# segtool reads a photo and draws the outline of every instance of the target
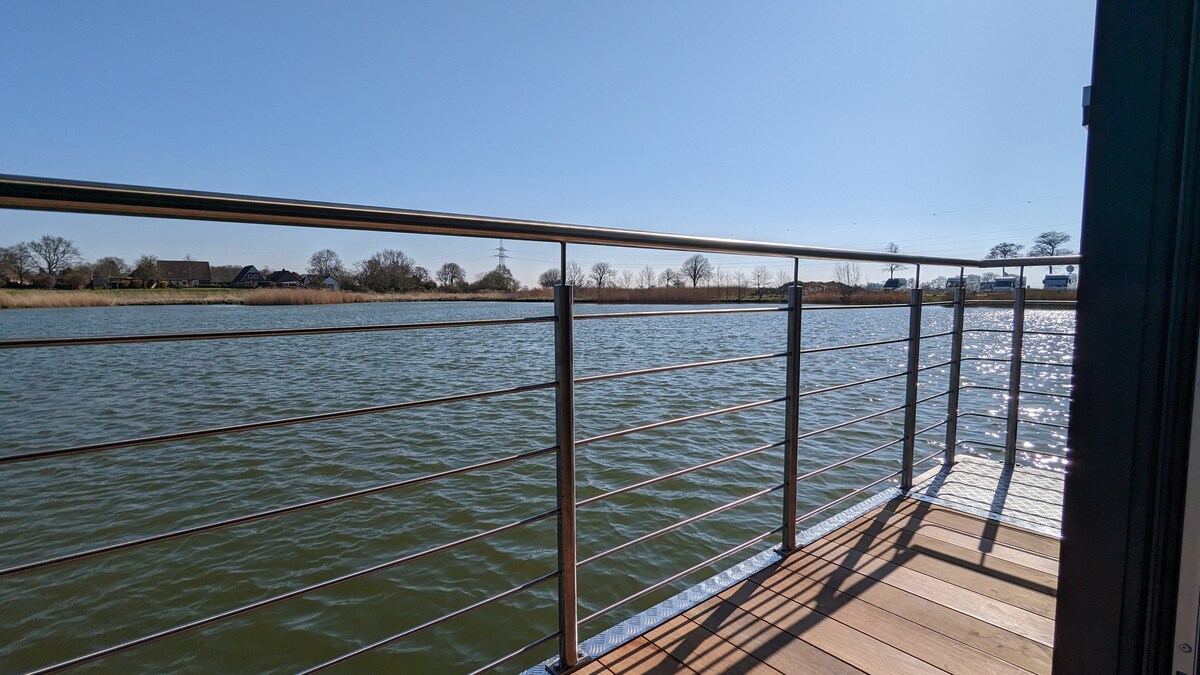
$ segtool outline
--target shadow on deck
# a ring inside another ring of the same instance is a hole
[[[912,493],[894,498],[715,595],[576,669],[576,673],[607,674],[644,673],[914,673],[927,672],[998,673],[1050,673],[1058,562],[1062,475],[1029,468],[1004,469],[1000,464],[966,456],[949,469],[922,475]]]

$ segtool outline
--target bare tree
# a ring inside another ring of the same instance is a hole
[[[567,280],[569,285],[581,287],[586,284],[587,277],[585,272],[581,265],[574,261],[569,261],[567,268]]]
[[[127,276],[130,271],[130,267],[122,258],[113,256],[108,256],[98,259],[93,266],[93,275],[105,278],[120,277]]]
[[[635,283],[635,271],[627,269],[621,271],[619,275],[619,281],[617,285],[622,288],[633,288]]]
[[[737,290],[737,298],[739,302],[742,300],[744,292],[745,292],[749,284],[749,279],[745,273],[740,270],[733,274],[733,280]],[[761,285],[758,292],[761,297]],[[764,272],[765,274],[765,268],[763,268]]]
[[[841,285],[841,292],[843,299],[847,299],[857,291],[859,286],[862,283],[863,275],[860,263],[844,262],[835,264],[833,268],[834,281]]]
[[[1029,254],[1033,256],[1047,256],[1064,255],[1074,253],[1074,251],[1062,245],[1071,240],[1071,236],[1065,232],[1057,231],[1048,231],[1040,234],[1034,239],[1034,245],[1029,249]],[[1054,272],[1054,266],[1050,265],[1048,270],[1052,275]]]
[[[639,288],[646,289],[654,287],[656,276],[656,272],[653,266],[647,265],[638,272],[638,278]]]
[[[758,296],[762,296],[764,287],[769,283],[770,279],[768,268],[763,265],[756,265],[751,272],[751,278],[752,282],[756,288]]]
[[[793,275],[786,270],[781,268],[776,270],[775,277],[776,287],[779,288],[789,285],[793,282]]]
[[[659,276],[659,281],[663,287],[673,287],[682,285],[684,281],[684,277],[677,271],[671,268],[666,268]]]
[[[992,247],[989,252],[985,257],[988,259],[1001,259],[1014,258],[1020,256],[1025,247],[1022,245],[1009,242],[1002,242]],[[1003,274],[1007,276],[1006,268],[1002,267]]]
[[[597,262],[592,265],[590,275],[595,284],[598,289],[602,289],[614,276],[614,271],[610,264],[606,262]]]
[[[327,248],[318,251],[312,254],[308,262],[307,272],[310,274],[319,275],[323,277],[328,276],[339,279],[345,276],[345,270],[344,265],[338,254],[334,251]]]
[[[680,274],[692,282],[693,288],[697,287],[700,282],[708,280],[713,275],[713,267],[710,261],[704,256],[699,254],[695,254],[686,259],[683,263],[680,269]]]
[[[893,278],[896,272],[906,270],[908,265],[892,262],[883,264],[882,270],[888,272],[889,276],[889,280]],[[885,252],[894,254],[899,253],[899,246],[894,242],[890,242],[885,248]]]
[[[559,284],[561,279],[561,271],[557,266],[546,270],[541,273],[538,278],[538,285],[545,288],[549,288]]]
[[[0,249],[0,271],[7,275],[15,275],[19,285],[24,285],[25,278],[35,269],[36,265],[32,251],[27,243],[22,242],[11,246]]]
[[[460,288],[464,286],[466,282],[466,270],[456,263],[448,262],[442,265],[436,274],[436,278],[441,285],[446,288]]]
[[[28,243],[29,248],[34,255],[41,259],[41,268],[44,273],[54,275],[61,273],[63,269],[72,265],[80,260],[80,252],[73,242],[62,237],[49,235],[44,235],[39,239]]]

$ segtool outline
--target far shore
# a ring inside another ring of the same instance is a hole
[[[474,292],[421,291],[398,293],[357,292],[285,288],[257,289],[204,288],[170,288],[172,289],[67,290],[0,289],[0,309],[58,308],[149,305],[302,305],[383,302],[464,301],[550,302],[553,290],[545,288],[508,292],[491,291]],[[779,292],[730,289],[726,288],[702,287],[698,288],[632,289],[604,289],[598,294],[596,288],[579,288],[576,293],[576,302],[615,304],[703,304],[748,303],[780,304],[785,301]],[[860,291],[846,297],[836,291],[805,291],[804,304],[863,305],[886,304],[904,305],[909,299],[908,292]],[[1040,306],[1039,300],[1075,300],[1075,291],[1059,292],[1028,289],[1027,305]],[[1011,295],[1005,297],[982,293],[977,299],[988,305],[1011,306]],[[950,299],[945,291],[925,291],[924,302],[940,302]]]

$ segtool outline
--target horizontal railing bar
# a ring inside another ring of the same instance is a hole
[[[775,403],[782,402],[787,400],[786,396],[771,399],[767,399],[703,412],[681,417],[611,432],[588,438],[577,440],[575,444],[577,447],[614,438],[705,418],[728,413],[740,411]]]
[[[302,671],[299,675],[310,675],[377,649],[432,628],[452,619],[459,617],[503,599],[513,596],[559,576],[557,570],[495,595],[421,624],[374,642],[332,659]]]
[[[220,622],[295,598],[431,556],[471,543],[492,537],[525,525],[536,523],[557,515],[558,511],[554,509],[451,542],[437,546],[390,561],[258,601],[131,640],[34,671],[35,675],[54,672],[84,664],[140,646],[192,630]]]
[[[389,324],[354,326],[270,329],[117,336],[99,336],[6,340],[0,341],[0,349],[144,343],[292,336],[419,330],[541,323],[555,321],[553,316],[539,317],[434,322],[408,324]]]
[[[808,396],[817,395],[847,388],[886,380],[908,375],[907,371],[899,372],[858,381],[803,391],[798,396],[802,398]]]
[[[659,529],[623,543],[583,560],[578,563],[578,567],[583,567],[613,554],[669,533],[708,517],[719,514],[750,502],[783,488],[783,483],[772,487],[760,490],[704,512],[684,519],[673,524]]]
[[[921,429],[914,432],[914,437],[919,436],[923,434],[938,428],[948,423],[948,419],[944,419],[940,421]]]
[[[557,639],[560,635],[560,631],[556,631],[548,635],[538,639],[476,670],[472,671],[469,675],[480,675],[496,668],[552,640]]]
[[[977,384],[962,384],[959,389],[977,389],[1003,392],[1007,394],[1009,390],[1005,387],[1000,387]]]
[[[446,404],[541,390],[554,387],[555,383],[551,382],[479,392],[378,406],[249,423],[100,443],[53,450],[48,450],[0,456],[0,465],[11,463],[75,455],[124,448],[189,440],[232,433],[236,433],[373,414]]]
[[[763,445],[733,454],[665,474],[603,493],[577,502],[578,507],[586,506],[609,498],[694,472],[753,455],[766,450],[782,446],[787,442],[779,440],[779,442]]]
[[[871,304],[853,305],[822,305],[818,306],[802,305],[801,312],[816,311],[829,311],[863,309],[905,308],[911,306],[910,302],[906,300],[896,303]]]
[[[935,394],[933,394],[916,400],[914,404],[919,404],[944,396],[950,394],[952,390],[948,390]]]
[[[978,445],[999,448],[1003,449],[1006,446],[1002,443],[996,443],[985,441],[969,439],[964,439],[956,442],[956,445]]]
[[[975,266],[980,268],[1013,267],[1037,267],[1062,266],[1066,264],[1078,265],[1082,257],[1078,255],[1070,256],[1037,256],[1006,258],[993,258],[980,260]],[[1061,261],[1072,257],[1073,262],[1065,263]]]
[[[1025,418],[1017,417],[1017,422],[1022,423],[1064,429],[1069,429],[1068,425],[1032,420]],[[969,416],[1006,421],[1007,417],[1003,416],[972,412],[961,412],[958,417]]]
[[[937,333],[925,335],[921,335],[919,338],[923,340],[942,337],[954,335],[954,331],[947,331],[945,332]],[[926,307],[927,305],[930,303],[926,303]]]
[[[953,300],[946,300],[948,301],[927,302],[923,302],[922,305],[923,307],[936,306],[952,306],[955,304]]]
[[[909,342],[907,337],[886,340],[869,342],[852,344],[816,347],[807,349],[801,349],[800,354],[808,354],[832,351],[856,348],[862,348]]]
[[[608,319],[641,318],[654,317],[717,314],[733,314],[754,313],[787,311],[787,306],[775,307],[730,308],[710,309],[680,310],[665,310],[643,311],[611,313],[576,314],[572,317],[577,321],[585,320]]]
[[[756,536],[721,553],[709,558],[608,606],[579,621],[581,626],[591,622],[621,607],[705,568],[722,559],[746,549],[782,531],[783,527],[776,527],[769,531]]]
[[[964,328],[963,332],[997,333],[1011,333],[1013,329],[1001,329],[979,328]]]
[[[914,467],[918,466],[934,458],[944,456],[944,450],[940,449],[916,461],[913,464]]]
[[[949,360],[943,362],[921,367],[917,369],[917,372],[921,372],[934,369],[945,367],[953,364],[953,360]]]
[[[1059,336],[1062,337],[1075,337],[1075,333],[1071,332],[1043,331],[1035,330],[1023,330],[1025,335]]]
[[[1007,421],[1007,416],[973,412],[960,412],[958,416],[961,417],[976,417],[999,420],[1003,421]]]
[[[9,175],[0,175],[0,208],[249,223],[376,231],[419,233],[647,248],[834,260],[975,267],[983,262],[949,257],[852,250],[615,229],[511,219],[228,194]],[[1050,259],[1054,265],[1074,264],[1079,256],[1066,256]]]
[[[965,356],[961,359],[964,361],[975,361],[992,362],[1008,364],[1011,363],[1009,359],[986,357]],[[1022,363],[1030,363],[1024,361]]]
[[[633,370],[604,374],[579,377],[575,379],[575,384],[581,384],[614,379],[703,367],[751,362],[776,358],[787,357],[787,353],[771,353],[698,362]]]
[[[1023,365],[1024,364],[1045,366],[1073,368],[1073,363],[1059,362],[1034,361],[1030,360],[1022,360]]]
[[[1036,395],[1049,397],[1069,399],[1072,397],[1068,394],[1065,394],[1049,392],[1037,390],[1031,390],[1021,389],[1018,391],[1022,394]]]
[[[906,408],[906,405],[901,405],[889,409],[873,413],[813,431],[807,432],[798,436],[798,440],[804,439],[832,431],[888,414],[900,411]]]
[[[815,509],[797,518],[795,522],[800,523],[821,513],[836,505],[845,501],[888,480],[894,479],[904,473],[899,470],[858,488]]]
[[[903,437],[897,439],[848,457],[826,466],[809,472],[802,475],[797,478],[797,482],[800,482],[828,471],[845,465],[856,460],[861,459],[882,450],[895,445],[904,441]]]
[[[5,568],[0,570],[1,577],[130,549],[146,545],[218,530],[286,514],[298,512],[366,496],[388,492],[475,471],[504,465],[522,460],[550,454],[558,450],[556,446],[512,455],[419,477],[381,485],[220,521],[199,525],[128,541]]]

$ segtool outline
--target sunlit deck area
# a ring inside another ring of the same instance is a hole
[[[1059,544],[1055,536],[1060,521],[1062,474],[965,457],[950,469],[927,473],[908,496],[896,496],[719,593],[607,651],[575,672],[583,673],[835,673],[864,672],[1047,673],[1051,670]]]

